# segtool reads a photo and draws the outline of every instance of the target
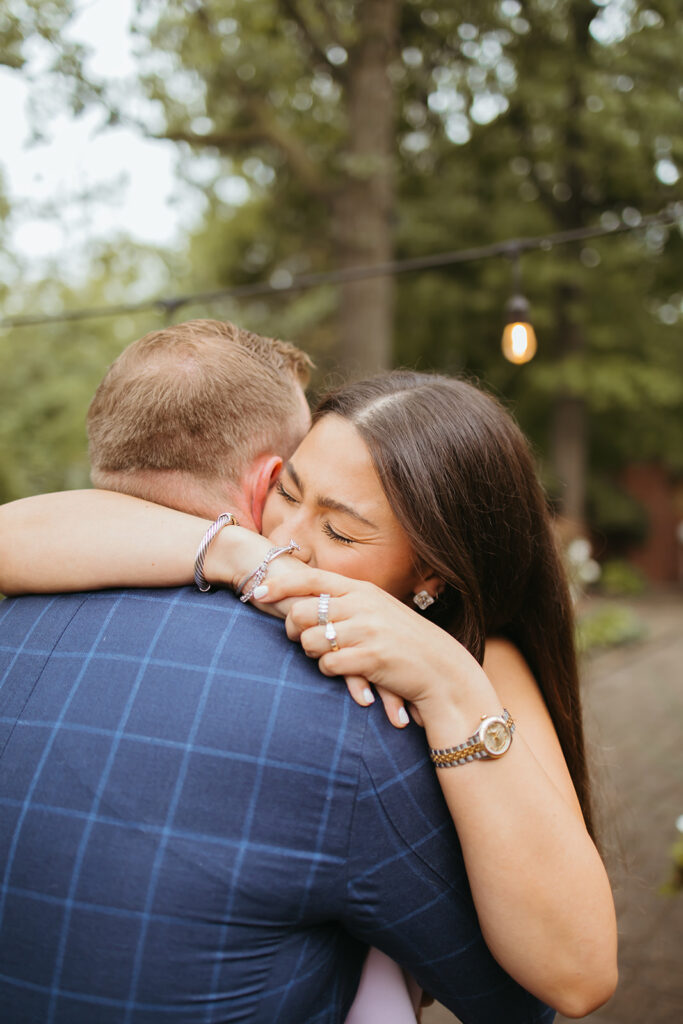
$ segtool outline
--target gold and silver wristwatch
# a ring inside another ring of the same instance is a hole
[[[511,746],[515,725],[508,711],[504,709],[501,716],[482,716],[481,724],[475,733],[462,743],[455,747],[440,749],[429,749],[430,757],[436,768],[446,768],[465,764],[477,759],[494,759],[503,756]]]

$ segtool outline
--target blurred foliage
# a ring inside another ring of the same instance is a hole
[[[154,312],[29,327],[0,333],[0,501],[46,491],[87,486],[89,477],[84,416],[91,398],[108,365],[131,340],[160,326],[160,317]],[[74,290],[56,277],[24,286],[23,299],[27,313],[42,309],[67,310],[85,303],[90,307],[102,307],[129,299],[146,265],[151,265],[156,279],[161,280],[167,264],[165,254],[122,243],[92,252],[87,290]]]
[[[640,571],[630,563],[617,559],[607,561],[602,565],[599,583],[599,589],[603,594],[613,597],[634,597],[642,595],[647,588],[647,582]]]
[[[63,32],[74,14],[74,3],[70,0],[3,0],[0,16],[0,65],[15,69],[25,69],[28,60],[27,52],[38,43],[46,43],[50,58],[47,69],[50,73],[61,72],[69,66],[72,72],[76,67],[81,49],[77,46],[64,41]]]
[[[669,880],[661,886],[660,890],[661,894],[671,896],[679,894],[683,891],[683,836],[679,836],[670,848],[671,868]]]
[[[628,607],[619,605],[603,605],[597,609],[580,616],[577,623],[577,647],[582,654],[587,654],[595,650],[642,641],[647,635],[647,628],[634,610]]]
[[[372,9],[393,10],[397,26],[388,73],[392,91],[391,209],[386,210],[394,255],[403,258],[591,225],[633,225],[680,197],[683,19],[677,0],[526,0],[461,0],[373,0]],[[154,281],[153,294],[178,294],[267,280],[284,285],[296,274],[337,268],[341,258],[336,200],[349,183],[373,189],[379,168],[352,148],[349,128],[361,37],[362,0],[214,0],[194,3],[138,1],[134,27],[140,72],[136,82],[91,80],[83,73],[78,48],[60,50],[57,29],[70,15],[71,3],[13,1],[0,24],[0,48],[20,70],[27,45],[52,33],[56,59],[36,88],[60,82],[51,102],[69,103],[76,113],[96,104],[105,124],[136,123],[145,134],[176,142],[180,172],[204,198],[204,214],[181,252],[157,253],[119,241],[92,256],[92,274],[80,288],[59,283],[59,272],[34,285],[23,285],[16,272],[0,273],[0,297],[13,313],[99,305],[144,296],[144,281]],[[550,491],[558,488],[548,457],[548,427],[559,395],[582,397],[590,418],[590,510],[601,530],[639,530],[639,512],[614,487],[620,467],[630,460],[659,460],[676,472],[683,472],[683,383],[681,347],[683,237],[679,226],[644,229],[522,255],[522,282],[540,343],[535,362],[521,368],[508,365],[499,354],[503,307],[513,284],[507,259],[486,260],[396,278],[393,362],[475,375],[507,400],[536,445]],[[153,314],[0,332],[0,498],[83,482],[85,471],[83,416],[97,379],[118,349],[162,320]],[[338,350],[338,288],[327,287],[258,299],[183,306],[174,319],[206,315],[234,319],[256,330],[292,338],[312,352],[320,368],[315,384],[319,388],[345,371]],[[151,275],[141,270],[150,259],[162,267]]]

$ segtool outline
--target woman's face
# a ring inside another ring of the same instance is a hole
[[[406,600],[421,586],[424,576],[415,566],[413,551],[384,494],[365,443],[353,425],[337,415],[327,415],[318,422],[297,448],[268,497],[263,514],[263,533],[279,545],[294,539],[301,547],[298,557],[312,566],[372,582],[399,599]]]

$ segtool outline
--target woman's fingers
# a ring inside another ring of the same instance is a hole
[[[418,709],[412,702],[409,706],[410,714],[413,719],[418,726],[424,728],[424,723],[421,715]]]
[[[265,582],[268,592],[258,595],[259,603],[276,602],[288,597],[305,597],[322,593],[327,593],[333,596],[340,596],[348,592],[350,587],[361,587],[365,585],[334,573],[312,568],[300,562],[297,566],[288,566],[286,571],[279,574],[269,575]]]
[[[382,701],[387,718],[397,728],[402,729],[409,723],[410,719],[405,707],[403,700],[382,687],[376,687],[377,691]],[[376,699],[368,682],[364,677],[346,675],[345,680],[348,691],[355,702],[362,707],[369,707]]]
[[[306,598],[295,601],[288,613],[285,621],[287,636],[292,640],[300,640],[304,631],[319,624],[318,611],[318,598]],[[324,635],[324,627],[321,627],[322,631],[318,638]],[[322,646],[320,652],[321,654],[327,648]],[[328,613],[327,620],[332,621]],[[311,637],[308,642],[313,642]]]
[[[337,631],[337,626],[331,621],[326,625],[314,625],[303,629],[295,624],[290,626],[290,616],[287,620],[287,632],[290,639],[299,641],[305,652],[308,656],[318,658],[329,652],[338,652],[343,645],[342,641]],[[338,623],[339,629],[343,627]]]
[[[286,627],[289,638],[293,640],[299,640],[303,631],[320,624],[321,605],[319,597],[307,597],[295,600],[286,617]],[[317,634],[324,637],[324,626],[328,623],[334,624],[347,620],[353,609],[344,598],[330,598],[323,616],[322,634]]]
[[[332,638],[324,626],[317,624],[301,630],[296,625],[290,628],[288,615],[288,633],[292,639],[299,639],[306,654],[311,657],[318,658],[321,671],[327,675],[344,675],[351,696],[360,706],[367,706],[375,700],[366,677],[342,671],[344,663],[352,660],[357,670],[364,659],[361,650],[343,647],[344,624],[340,624],[341,638],[337,633],[336,628],[332,622],[333,634]],[[403,699],[383,687],[375,687],[381,699],[389,721],[397,728],[404,728],[410,721]],[[311,618],[304,613],[304,618]],[[295,631],[299,636],[292,635]]]
[[[345,681],[349,692],[354,701],[361,706],[366,707],[370,705],[375,701],[375,697],[367,680],[361,676],[346,676]]]
[[[383,703],[385,712],[391,724],[398,728],[403,728],[409,724],[410,719],[405,707],[403,699],[380,686],[375,687]]]

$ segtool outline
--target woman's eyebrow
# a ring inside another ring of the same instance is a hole
[[[316,504],[320,507],[348,515],[374,530],[378,530],[377,525],[365,517],[352,507],[335,499],[322,496],[316,496]],[[301,479],[295,469],[291,462],[287,462],[284,467],[303,497],[304,489]]]
[[[290,461],[285,463],[283,468],[287,472],[303,497],[304,491],[302,481],[294,467]]]
[[[321,507],[344,514],[348,515],[372,529],[377,530],[376,524],[366,518],[352,507],[345,504],[334,499],[322,496],[318,496],[316,500],[319,507]]]

